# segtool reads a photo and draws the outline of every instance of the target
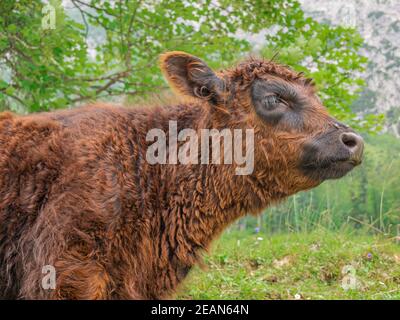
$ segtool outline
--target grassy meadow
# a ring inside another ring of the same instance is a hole
[[[210,255],[205,256],[205,265],[202,269],[197,268],[192,271],[180,291],[178,298],[183,299],[400,299],[400,244],[396,244],[396,239],[353,232],[346,230],[334,232],[321,229],[308,233],[290,233],[270,236],[262,233],[254,234],[246,232],[228,231],[214,245]],[[350,274],[354,274],[355,280],[350,286],[346,286],[346,277]]]

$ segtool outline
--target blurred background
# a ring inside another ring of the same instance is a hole
[[[113,101],[129,105],[169,97],[169,91],[157,65],[158,54],[168,50],[181,50],[199,56],[216,69],[232,66],[243,57],[250,55],[272,58],[312,77],[318,87],[320,96],[332,115],[360,131],[367,142],[364,164],[340,181],[330,181],[311,191],[298,194],[276,207],[267,209],[262,216],[245,218],[232,225],[218,244],[214,255],[207,261],[213,271],[207,274],[198,272],[186,298],[221,298],[217,293],[204,296],[204,292],[210,292],[218,277],[223,286],[231,279],[233,284],[225,289],[226,297],[259,298],[258,294],[265,291],[265,286],[255,293],[251,273],[261,265],[278,263],[277,271],[291,265],[292,257],[304,254],[302,244],[309,249],[323,247],[322,239],[327,239],[325,245],[331,255],[339,260],[325,261],[321,255],[316,261],[316,271],[324,289],[306,286],[302,293],[296,293],[299,289],[276,289],[276,283],[281,283],[280,275],[271,275],[267,280],[269,298],[335,297],[336,293],[326,290],[332,281],[339,281],[343,275],[338,267],[349,263],[364,271],[363,288],[375,288],[369,297],[400,298],[399,242],[400,235],[400,2],[396,0],[249,0],[245,1],[225,0],[132,0],[128,1],[78,0],[0,0],[0,110],[10,110],[21,114],[75,107],[93,100]],[[220,271],[234,255],[251,255],[243,268],[251,270],[243,274],[232,272],[232,277],[224,280]],[[378,247],[385,251],[380,253],[382,265],[369,265],[364,256],[379,251]],[[271,250],[274,239],[284,239],[284,243],[299,243],[300,247],[277,246],[287,251]],[[372,266],[383,269],[375,272],[380,277],[372,287],[367,285]],[[270,250],[267,257],[258,251],[260,241],[266,238],[270,241],[265,250]],[[239,241],[244,238],[248,241],[246,250],[242,251]],[[240,296],[250,282],[249,295]],[[355,293],[346,297],[366,297]],[[351,259],[351,252],[361,255]],[[300,271],[298,278],[305,277]]]

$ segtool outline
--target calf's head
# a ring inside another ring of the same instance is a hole
[[[161,56],[161,69],[174,90],[183,95],[204,101],[205,107],[209,108],[215,126],[221,128],[253,128],[255,133],[254,159],[255,163],[254,177],[267,183],[272,182],[283,185],[288,194],[313,187],[325,180],[340,178],[361,163],[364,145],[363,139],[350,128],[331,117],[317,96],[311,80],[287,67],[270,61],[250,59],[231,69],[215,72],[198,58],[182,52],[170,52]]]

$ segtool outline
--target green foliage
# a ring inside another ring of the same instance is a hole
[[[193,0],[185,1],[129,1],[110,3],[98,0],[87,1],[71,0],[73,8],[65,9],[60,6],[60,0],[51,3],[56,9],[55,29],[42,28],[43,19],[47,19],[48,13],[42,13],[45,1],[7,0],[0,13],[0,61],[11,74],[7,79],[2,72],[0,87],[2,102],[6,100],[11,108],[29,112],[59,108],[81,101],[93,99],[103,99],[113,96],[142,94],[155,91],[165,86],[157,66],[157,58],[160,53],[169,50],[183,50],[208,58],[209,62],[214,66],[233,61],[236,55],[250,50],[248,42],[237,38],[234,33],[239,29],[256,30],[255,20],[258,26],[269,25],[275,21],[270,17],[268,8],[281,9],[280,1],[253,1],[243,4],[239,3],[231,5],[227,2],[217,6],[210,0],[206,0],[201,3]],[[90,55],[87,37],[90,33],[96,40],[90,49],[96,54]]]
[[[237,34],[253,34],[272,27],[281,29],[276,35],[267,35],[268,45],[262,53],[270,58],[276,50],[280,51],[280,59],[298,69],[308,71],[303,62],[311,57],[318,64],[318,71],[309,71],[322,91],[322,98],[333,114],[344,120],[354,122],[367,129],[380,129],[380,117],[370,116],[356,120],[349,108],[363,82],[355,74],[363,68],[366,59],[356,54],[363,41],[354,30],[320,24],[305,16],[297,0],[268,0],[232,1],[190,0],[184,1],[172,0],[120,1],[116,2],[71,0],[67,6],[62,6],[60,0],[53,0],[49,3],[55,10],[55,29],[46,27],[50,14],[44,0],[3,0],[0,15],[0,106],[22,112],[30,112],[63,108],[84,101],[98,99],[109,99],[115,96],[142,96],[166,88],[158,69],[157,58],[160,53],[169,50],[183,50],[205,58],[213,67],[225,67],[250,51],[251,46],[247,38]]]
[[[57,0],[52,2],[56,12],[57,18],[54,30],[45,30],[41,27],[43,2],[37,1],[23,1],[2,1],[2,9],[0,13],[0,59],[10,73],[7,79],[3,70],[2,79],[0,102],[4,102],[5,98],[10,98],[15,103],[11,105],[18,111],[36,111],[48,109],[50,104],[53,108],[64,107],[69,100],[70,95],[76,92],[78,83],[73,78],[88,66],[86,62],[86,45],[84,39],[79,36],[80,24],[70,21],[65,15]]]
[[[348,233],[333,233],[320,229],[312,233],[287,234],[275,235],[227,232],[215,244],[210,254],[205,257],[206,270],[194,269],[189,275],[188,282],[184,283],[179,299],[188,299],[308,299],[400,299],[400,282],[399,245],[388,239]],[[345,270],[350,267],[354,269],[355,285],[346,291],[342,286]]]

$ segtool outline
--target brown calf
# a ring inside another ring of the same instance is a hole
[[[341,177],[361,162],[364,141],[351,130],[330,117],[318,98],[310,81],[286,67],[267,61],[252,59],[239,64],[236,68],[215,73],[200,59],[181,52],[170,52],[161,57],[161,67],[169,83],[179,94],[193,98],[191,102],[175,106],[133,109],[99,104],[67,111],[21,116],[4,113],[0,115],[0,298],[97,299],[152,299],[170,296],[213,239],[236,219],[248,213],[259,213],[270,204],[281,200],[299,191],[315,187],[326,179]],[[236,175],[235,164],[149,164],[146,160],[146,151],[149,145],[145,135],[154,127],[168,132],[169,120],[177,120],[178,129],[191,128],[197,132],[202,129],[254,129],[254,170],[249,175]],[[47,265],[55,266],[56,286],[54,290],[42,288],[42,268]]]

